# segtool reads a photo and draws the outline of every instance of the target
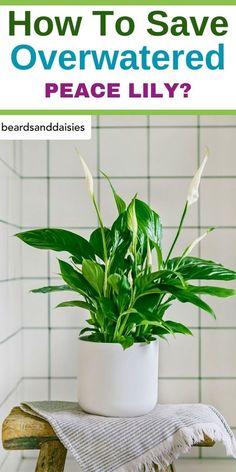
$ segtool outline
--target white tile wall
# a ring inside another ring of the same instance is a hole
[[[142,156],[146,156],[147,148],[147,133],[146,129],[138,129],[138,130],[131,128],[130,129],[126,128],[121,130],[114,128],[109,129],[100,129],[100,167],[105,173],[111,176],[122,176],[127,177],[135,175],[136,176],[143,176],[147,175],[147,160]]]
[[[71,227],[86,226],[92,226],[96,225],[96,215],[87,191],[84,179],[76,180],[62,179],[64,180],[52,180],[50,188],[50,220],[51,226]]]
[[[235,338],[235,330],[227,329],[218,329],[214,330],[204,330],[202,334],[202,375],[209,378],[214,377],[235,377],[235,371],[236,347]]]
[[[77,401],[77,380],[75,379],[53,379],[51,389],[52,387],[52,399],[55,400]]]
[[[160,179],[162,178],[155,179],[151,178],[150,184],[151,198],[151,205],[161,217],[164,226],[178,226],[185,204],[187,194],[191,179],[187,178],[170,179],[168,178]],[[198,222],[198,215],[197,206],[193,204],[189,209],[185,222],[186,226],[196,226]]]
[[[127,127],[125,126],[132,127],[141,127],[139,126],[145,127],[147,122],[147,119],[145,115],[114,115],[111,121],[111,116],[107,115],[105,115],[100,117],[100,125],[103,127]]]
[[[22,245],[22,273],[23,277],[28,278],[45,278],[45,274],[47,273],[48,259],[48,255],[46,251],[35,251],[35,249],[30,247],[31,246]],[[41,285],[41,282],[36,282],[36,286],[37,284]]]
[[[23,387],[22,400],[25,401],[42,401],[47,400],[48,396],[48,379],[44,379],[40,378],[41,379],[33,378],[29,379],[25,378],[23,381]]]
[[[21,224],[21,181],[19,173],[21,166],[21,156],[18,151],[18,143],[11,141],[0,141],[0,259],[1,261],[0,268],[0,376],[1,380],[0,385],[0,424],[10,411],[13,406],[18,403],[21,396],[22,378],[22,328],[21,305],[21,248],[17,241],[13,238],[13,234],[17,232]],[[0,444],[0,467],[2,472],[15,471],[20,461],[20,453],[18,452],[12,455],[6,453]]]
[[[194,337],[188,336],[176,336],[176,338],[168,338],[168,341],[164,342],[160,342],[160,366],[159,375],[162,377],[198,377],[198,330],[193,330]],[[188,352],[188,356],[186,358],[186,352]]]
[[[204,226],[230,226],[234,223],[235,225],[235,208],[233,202],[236,201],[236,178],[214,179],[207,180],[209,179],[204,179],[202,183],[201,196],[201,205],[203,210],[205,210],[201,212],[201,224]]]
[[[40,141],[30,140],[28,141],[22,141],[22,152],[24,156],[22,166],[22,173],[24,177],[46,177],[48,172],[47,165],[47,145],[46,141]]]
[[[39,279],[32,280],[23,280],[22,284],[23,300],[23,305],[22,309],[23,313],[23,326],[28,328],[37,327],[48,327],[48,312],[47,314],[48,306],[48,296],[44,294],[37,294],[31,293],[31,290],[37,288],[48,285],[47,279]]]
[[[216,379],[212,379],[202,380],[202,401],[209,404],[209,403],[213,405],[220,410],[230,424],[235,427],[236,425],[236,412],[235,408],[236,388],[236,379],[223,379],[220,378]],[[234,363],[234,359],[232,362]]]
[[[75,377],[77,374],[77,357],[78,337],[79,333],[77,329],[68,329],[53,329],[51,336],[51,373],[53,377]]]
[[[198,381],[190,379],[160,379],[159,384],[159,403],[198,403]]]
[[[50,175],[52,176],[63,177],[68,176],[73,177],[84,176],[78,156],[78,151],[82,157],[86,157],[86,161],[93,175],[97,175],[97,135],[96,129],[92,130],[93,135],[93,139],[88,141],[73,141],[75,140],[67,141],[50,141]],[[65,159],[66,161],[66,169],[65,166]]]
[[[201,255],[235,267],[235,250],[236,234],[234,194],[235,188],[233,152],[235,136],[232,120],[220,116],[214,124],[213,118],[190,116],[137,116],[103,116],[95,121],[90,143],[65,142],[61,143],[51,142],[48,147],[48,155],[45,146],[35,177],[43,175],[46,158],[49,171],[48,179],[23,179],[27,184],[31,181],[33,190],[35,182],[44,191],[46,184],[49,198],[45,204],[45,194],[41,196],[47,211],[43,216],[42,201],[38,207],[41,219],[48,220],[50,225],[71,228],[88,238],[89,228],[96,226],[96,216],[87,192],[75,148],[78,144],[81,152],[88,163],[96,180],[98,197],[106,225],[110,225],[117,212],[107,183],[101,176],[97,180],[99,167],[112,176],[112,182],[120,195],[127,199],[132,197],[137,191],[141,199],[150,200],[152,205],[161,215],[164,227],[164,240],[163,247],[166,255],[174,236],[185,201],[191,177],[200,161],[205,145],[210,146],[209,166],[202,183],[200,204],[191,207],[186,222],[186,228],[181,235],[176,252],[181,251],[209,226],[216,224],[221,227],[206,238],[201,245]],[[235,377],[234,352],[234,332],[226,329],[235,326],[235,300],[213,300],[213,304],[219,316],[215,323],[206,312],[200,313],[198,308],[179,303],[172,307],[167,315],[194,328],[194,338],[178,336],[167,343],[161,343],[160,356],[160,401],[204,401],[219,404],[219,398],[216,403],[212,384],[219,381],[222,391],[221,408],[228,411],[233,404],[234,388],[234,379],[228,381],[228,376]],[[56,258],[59,254],[51,255],[49,261],[46,254],[24,246],[24,274],[28,279],[23,282],[26,287],[24,298],[30,298],[25,305],[24,321],[28,327],[37,328],[46,326],[49,308],[50,316],[48,372],[50,372],[49,387],[51,398],[73,398],[76,372],[78,327],[84,326],[86,315],[82,310],[69,309],[54,309],[56,304],[72,296],[68,293],[51,295],[46,301],[40,296],[35,314],[34,324],[30,324],[35,295],[27,295],[27,286],[43,286],[49,276],[52,283],[57,283],[58,269]],[[27,207],[23,219],[25,225],[35,224]],[[26,175],[30,176],[30,161],[26,158]],[[221,160],[222,148],[225,153],[225,168]],[[234,426],[234,413],[228,421]],[[221,342],[214,358],[214,347]],[[27,280],[33,277],[42,277],[42,280]],[[195,248],[193,255],[199,255],[199,249]],[[223,396],[227,386],[226,403]],[[66,259],[65,253],[58,256]],[[36,329],[35,336],[40,334]],[[36,220],[37,211],[33,216]]]
[[[30,227],[43,227],[47,226],[47,184],[46,180],[38,179],[23,179],[22,205],[23,209],[22,222],[23,227],[27,226]]]
[[[48,333],[46,329],[24,329],[23,336],[23,344],[24,348],[23,359],[23,365],[24,377],[48,377]]]
[[[197,128],[152,128],[150,131],[150,174],[154,176],[156,175],[161,176],[189,176],[193,175],[196,168],[197,158]]]
[[[201,132],[201,151],[203,155],[205,145],[207,145],[210,151],[208,164],[206,170],[205,175],[209,176],[214,175],[219,176],[236,175],[236,163],[234,150],[236,145],[236,137],[235,128],[225,127],[227,128],[221,128],[220,133],[218,128],[203,128]],[[235,124],[236,124],[235,116],[234,118]]]
[[[1,332],[0,341],[23,326],[24,352],[22,374],[17,374],[20,364],[14,368],[6,383],[5,396],[12,384],[23,376],[21,399],[42,399],[46,398],[76,400],[77,340],[80,326],[84,326],[86,315],[83,310],[67,309],[53,309],[58,302],[74,297],[68,293],[48,295],[29,294],[30,289],[52,283],[59,283],[56,257],[68,257],[63,254],[48,255],[47,251],[40,251],[21,244],[9,236],[18,231],[21,225],[25,228],[50,225],[70,228],[86,237],[97,223],[96,215],[88,194],[75,147],[79,147],[81,153],[89,165],[95,178],[96,190],[105,222],[108,226],[117,213],[107,183],[98,173],[99,168],[112,176],[112,182],[120,195],[130,199],[137,191],[140,198],[151,201],[152,205],[161,216],[164,227],[164,251],[166,255],[175,233],[184,204],[190,180],[201,158],[206,144],[210,149],[210,157],[201,186],[201,204],[192,206],[186,221],[186,227],[178,243],[177,251],[181,251],[209,226],[218,225],[218,229],[202,242],[200,252],[196,248],[193,254],[215,259],[234,268],[236,264],[235,248],[236,240],[235,204],[236,198],[235,158],[236,124],[235,117],[159,116],[118,116],[94,117],[91,141],[7,143],[0,147],[0,247],[4,247],[0,269],[0,280],[23,276],[22,282],[0,283],[0,309]],[[235,400],[236,391],[235,348],[236,320],[234,299],[211,301],[218,315],[217,322],[213,321],[208,314],[186,304],[177,303],[167,315],[194,328],[194,338],[178,336],[167,343],[161,342],[160,355],[160,374],[159,397],[161,402],[204,402],[214,404],[224,414],[231,425],[236,427]],[[8,346],[0,345],[4,357],[11,351],[11,344],[19,349],[20,332]],[[203,454],[218,457],[224,456],[224,451],[219,448]],[[21,295],[23,300],[23,316],[22,323],[19,310]],[[0,356],[0,374],[5,375],[6,370]],[[5,409],[0,411],[2,419],[7,413]],[[14,466],[3,467],[14,472]],[[211,470],[207,463],[206,469],[200,469],[207,472]],[[10,398],[16,403],[15,392]],[[199,456],[196,448],[192,456]],[[20,161],[21,151],[23,155],[22,167]],[[183,462],[183,470],[189,462]],[[7,225],[9,214],[11,226]],[[5,456],[2,451],[0,461]],[[12,314],[6,317],[5,312]]]
[[[161,116],[157,115],[152,115],[154,116],[150,116],[150,125],[152,126],[165,127],[177,127],[181,126],[186,127],[197,126],[197,116],[181,115],[176,116],[176,115]]]

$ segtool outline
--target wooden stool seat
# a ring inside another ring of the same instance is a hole
[[[67,450],[60,441],[53,429],[47,421],[38,417],[29,414],[22,411],[19,407],[15,407],[3,423],[2,435],[3,447],[8,450],[25,450],[40,449],[40,451],[36,467],[35,472],[63,472],[65,464]],[[202,447],[211,447],[216,443],[206,436],[205,437],[204,441],[195,445]],[[170,465],[166,471],[172,472],[175,471],[174,465]],[[154,468],[158,472],[158,467]]]

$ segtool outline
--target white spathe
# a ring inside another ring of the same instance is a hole
[[[184,252],[181,257],[187,257],[192,251],[199,243],[200,242],[211,232],[216,228],[212,227],[207,230],[207,231],[197,238],[188,246]]]
[[[199,197],[199,188],[202,174],[205,166],[208,159],[208,149],[206,149],[205,156],[200,166],[194,176],[190,184],[188,193],[187,200],[188,205],[191,205],[197,201]]]
[[[91,173],[87,165],[82,157],[80,155],[80,160],[82,165],[85,176],[86,181],[89,193],[90,193],[92,197],[94,194],[94,189],[93,178]]]
[[[86,412],[105,416],[124,417],[140,416],[148,413],[155,407],[158,397],[158,353],[159,341],[152,341],[150,344],[136,343],[125,351],[119,343],[99,343],[82,340],[79,340],[78,386],[78,401],[80,405]]]

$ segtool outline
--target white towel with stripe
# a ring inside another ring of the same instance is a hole
[[[153,411],[144,416],[128,418],[105,417],[84,413],[77,403],[56,401],[41,401],[35,402],[22,403],[21,408],[28,413],[42,417],[50,423],[58,437],[80,466],[83,472],[150,472],[155,470],[154,464],[158,466],[160,471],[164,470],[181,455],[188,453],[192,446],[202,441],[205,434],[214,441],[221,441],[225,446],[226,454],[236,458],[236,444],[234,436],[230,428],[224,418],[214,407],[202,404],[184,404],[172,405],[158,404]]]

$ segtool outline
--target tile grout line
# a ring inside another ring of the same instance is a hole
[[[0,156],[0,162],[8,168],[9,170],[20,178],[21,178],[21,176],[19,172],[18,172],[12,167],[2,158]]]
[[[50,293],[47,295],[48,299],[48,327],[47,331],[48,337],[48,400],[51,400],[51,363],[52,359],[51,346],[51,297]],[[50,227],[50,143],[47,139],[46,146],[47,168],[47,227]],[[51,273],[50,260],[50,253],[48,250],[47,255],[47,282],[49,286],[51,282],[50,271]]]
[[[23,248],[21,244],[19,249],[20,255],[20,262],[21,272],[20,270],[21,279],[20,283],[21,289],[20,298],[21,332],[21,364],[22,362],[21,370],[21,374],[23,377],[24,371],[24,333],[23,329],[24,325],[23,299],[23,277],[22,279],[23,273]],[[18,145],[19,149],[18,153],[19,157],[19,161],[20,183],[20,221],[19,219],[20,225],[20,231],[22,231],[23,215],[23,182],[22,178],[23,164],[23,141],[18,141]],[[21,457],[17,471],[19,470],[21,463],[23,459],[23,451],[21,451]],[[22,377],[22,397],[24,397],[24,382]]]
[[[100,210],[101,200],[101,178],[102,178],[100,174],[100,117],[98,114],[97,119],[97,176],[95,177],[97,180],[98,185],[97,186],[97,194],[98,206]]]
[[[202,326],[202,330],[218,330],[222,331],[227,330],[233,331],[231,330],[236,330],[236,325],[234,326],[216,326],[218,327],[212,326]],[[81,329],[85,326],[55,326],[51,325],[51,330],[76,330]],[[48,329],[48,326],[25,326],[20,329],[24,330],[44,330]],[[189,325],[190,330],[199,330],[199,326],[193,326]]]
[[[0,464],[0,470],[2,470],[2,468],[6,462],[9,456],[10,452],[11,451],[6,451],[6,455],[5,456]]]
[[[17,382],[14,387],[13,387],[11,391],[9,391],[7,395],[5,397],[1,402],[0,404],[0,408],[2,408],[2,407],[6,402],[15,392],[23,380],[23,377],[21,377]]]
[[[200,404],[202,401],[202,376],[201,378],[202,373],[201,364],[202,360],[201,351],[202,346],[201,339],[201,311],[199,307],[198,310],[198,325],[199,329],[198,334],[198,400]],[[197,168],[199,168],[200,164],[200,116],[197,116]],[[201,226],[200,228],[201,218],[201,214],[200,197],[197,202],[197,211],[198,229],[197,227],[198,236],[199,238],[201,231]],[[202,459],[202,451],[200,447],[198,451],[199,459]],[[199,244],[198,247],[198,257],[201,257],[200,246]],[[198,282],[198,285],[200,285],[200,282]]]
[[[63,229],[74,230],[92,230],[96,229],[96,226],[69,226],[63,225]],[[236,229],[236,225],[231,225],[233,226],[227,225],[223,225],[221,226],[217,226],[217,230],[224,229],[222,230],[229,229]],[[171,225],[163,225],[163,229],[172,229],[177,230],[179,226]],[[183,229],[183,230],[190,229],[198,229],[198,225],[185,225]],[[20,228],[23,230],[32,229],[36,229],[39,227],[37,226],[25,226]],[[201,225],[201,229],[207,229],[210,227],[205,225]]]
[[[202,339],[201,336],[202,330],[223,330],[236,329],[236,327],[222,326],[206,327],[202,326],[202,322],[200,314],[201,310],[198,310],[198,326],[193,328],[199,331],[198,349],[198,376],[196,379],[198,382],[198,392],[199,398],[202,398],[202,381],[209,380],[236,380],[234,377],[224,377],[220,376],[216,378],[215,377],[207,378],[202,377],[202,360],[201,343]],[[147,120],[147,125],[142,127],[134,126],[129,128],[143,128],[147,130],[147,177],[143,176],[126,176],[115,176],[110,178],[119,179],[148,179],[147,185],[148,201],[150,201],[150,196],[151,190],[150,188],[151,178],[156,179],[175,179],[176,181],[179,179],[190,179],[190,176],[150,176],[150,130],[154,128],[171,128],[170,126],[159,126],[161,127],[148,126],[150,118],[148,115]],[[51,380],[55,378],[51,374],[51,332],[54,328],[55,330],[64,329],[78,329],[78,327],[62,327],[51,326],[51,320],[49,306],[48,308],[48,318],[49,320],[47,328],[41,327],[24,327],[24,329],[48,329],[50,341],[48,341],[49,351],[48,378],[47,376],[50,393],[51,396]],[[100,117],[98,117],[98,127],[94,127],[97,131],[98,138],[97,145],[97,176],[94,177],[98,182],[98,198],[99,204],[101,199],[101,182],[102,177],[100,177],[98,171],[100,160],[100,130],[107,127],[100,126]],[[45,178],[48,182],[48,218],[50,224],[50,184],[52,179],[59,179],[60,177],[50,177],[50,143],[48,143],[48,174]],[[197,130],[197,159],[199,165],[200,161],[201,128],[211,128],[210,126],[201,126],[199,115],[197,118],[197,125],[191,127]],[[198,201],[197,217],[198,221],[196,226],[187,226],[186,229],[197,229],[199,235],[202,229],[208,227],[204,226],[201,226],[201,203]],[[235,179],[236,176],[203,176],[203,180],[217,179],[218,182],[221,179]],[[50,269],[50,258],[48,262],[47,276],[42,278],[52,281]],[[235,230],[236,226],[223,226],[216,229],[224,229]],[[61,179],[81,179],[81,177],[66,176]],[[176,226],[170,226],[166,229],[176,229]],[[211,126],[214,128],[224,128],[224,126]],[[22,278],[18,280],[31,280],[31,278]],[[93,229],[96,227],[84,227],[84,229]],[[171,380],[182,379],[179,377],[175,378],[169,378]],[[39,177],[24,177],[27,178],[36,179]],[[186,380],[191,380],[190,376],[183,379]],[[198,248],[199,254],[201,254],[201,247]],[[114,126],[115,129],[123,127]],[[172,128],[178,128],[178,126],[173,126]],[[230,128],[230,126],[225,126],[225,128]],[[36,280],[41,278],[35,277]],[[78,227],[79,230],[83,227]],[[167,380],[168,378],[163,378]],[[186,128],[190,127],[182,127]]]
[[[3,344],[11,339],[21,332],[23,330],[23,326],[22,326],[15,331],[2,340],[0,340],[0,345],[4,345]]]
[[[21,225],[15,224],[11,222],[9,222],[5,220],[0,219],[0,224],[4,224],[8,226],[10,226],[16,228],[20,230],[21,229]]]
[[[161,179],[170,180],[181,180],[185,179],[190,180],[192,177],[192,175],[151,175],[149,180],[163,180]],[[142,175],[109,175],[110,179],[117,180],[146,180],[148,176]],[[227,175],[203,175],[201,180],[226,180],[224,179],[234,180],[236,179],[236,175],[231,175],[225,174]],[[76,180],[80,181],[80,180],[84,181],[86,179],[82,176],[78,176],[66,175],[64,176],[51,176],[50,179],[53,180]],[[26,177],[22,177],[22,180],[47,180],[47,176],[28,176]],[[97,175],[92,177],[95,180],[105,180],[104,176],[100,176],[97,169]],[[98,136],[101,135],[99,134],[100,127],[98,130]]]
[[[159,376],[159,380],[172,381],[180,380],[185,381],[189,381],[198,380],[198,376],[192,377],[185,377],[163,376]],[[236,380],[236,377],[221,377],[223,376],[215,377],[204,377],[203,375],[202,380],[207,381],[217,381],[222,380],[227,381]],[[22,377],[22,380],[45,380],[49,377],[45,376],[26,376]],[[63,380],[67,379],[68,380],[74,380],[78,377],[74,376],[52,376],[51,379]]]
[[[150,176],[150,117],[148,114],[147,119],[147,189],[148,203],[150,206],[151,195]]]

